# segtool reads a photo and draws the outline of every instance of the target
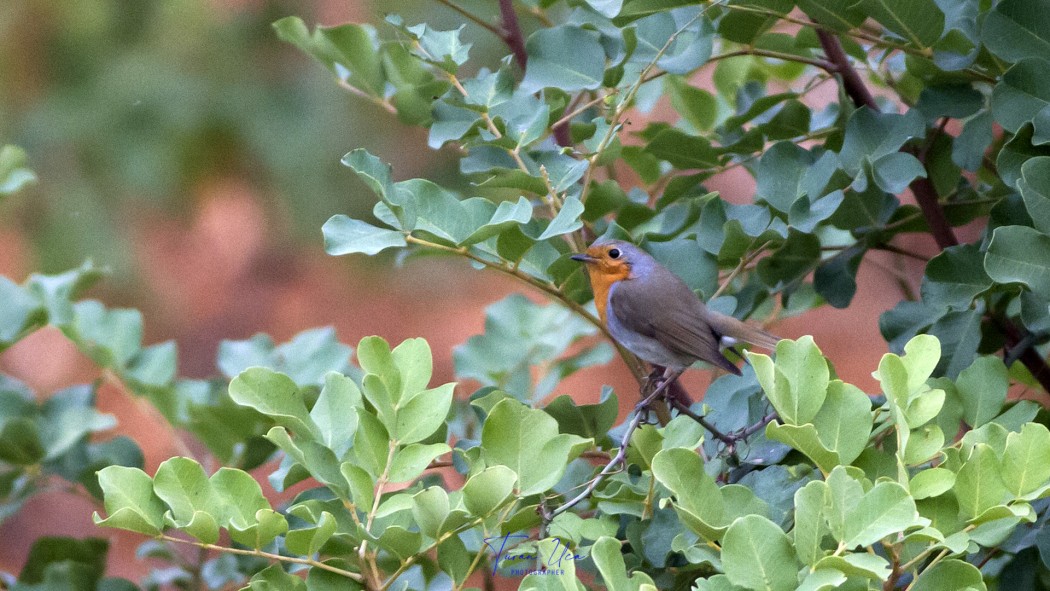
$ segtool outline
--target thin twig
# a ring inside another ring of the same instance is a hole
[[[513,4],[513,0],[499,0],[499,8],[501,17],[502,31],[501,37],[512,51],[516,62],[520,68],[525,69],[527,61],[527,54],[523,34]]]
[[[590,482],[582,492],[557,508],[553,511],[545,512],[542,516],[544,521],[548,523],[558,516],[589,497],[605,478],[617,471],[621,464],[625,463],[629,443],[633,434],[648,413],[650,405],[681,375],[682,369],[666,377],[657,388],[637,405],[630,423],[624,433],[618,452]]]
[[[207,550],[214,550],[226,553],[259,557],[284,562],[307,565],[335,573],[359,582],[364,582],[362,574],[339,568],[310,558],[301,558],[285,556],[255,549],[242,549],[183,539],[162,534],[156,538],[166,541],[195,546]]]
[[[438,2],[450,8],[474,23],[489,31],[493,34],[502,39],[504,36],[499,27],[482,19],[476,15],[449,0],[435,0]]]

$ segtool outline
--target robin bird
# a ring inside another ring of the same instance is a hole
[[[721,347],[744,341],[769,349],[774,349],[780,337],[732,317],[711,311],[681,279],[640,248],[628,242],[602,239],[595,242],[584,252],[570,257],[586,264],[599,317],[614,339],[629,351],[653,365],[664,369],[662,390],[696,361],[702,360],[737,375],[741,374],[740,369],[722,354]]]

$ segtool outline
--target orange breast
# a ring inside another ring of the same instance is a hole
[[[614,283],[629,277],[629,269],[624,265],[617,265],[613,267],[608,265],[597,264],[588,267],[589,275],[596,306],[600,319],[607,327],[607,308],[609,291]]]

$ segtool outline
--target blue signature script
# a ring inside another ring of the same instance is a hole
[[[495,574],[500,566],[519,561],[539,561],[543,559],[535,548],[530,551],[518,550],[516,546],[531,537],[524,534],[508,534],[501,537],[485,538],[484,543],[493,551],[493,574]],[[544,566],[550,569],[559,569],[565,561],[579,561],[587,558],[573,552],[560,538],[554,537],[555,544],[553,549],[547,557]]]

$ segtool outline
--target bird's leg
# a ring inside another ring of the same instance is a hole
[[[636,411],[641,412],[647,409],[650,404],[665,392],[670,385],[684,372],[684,368],[676,370],[665,368],[663,376],[660,381],[659,385],[644,399],[636,406]]]

